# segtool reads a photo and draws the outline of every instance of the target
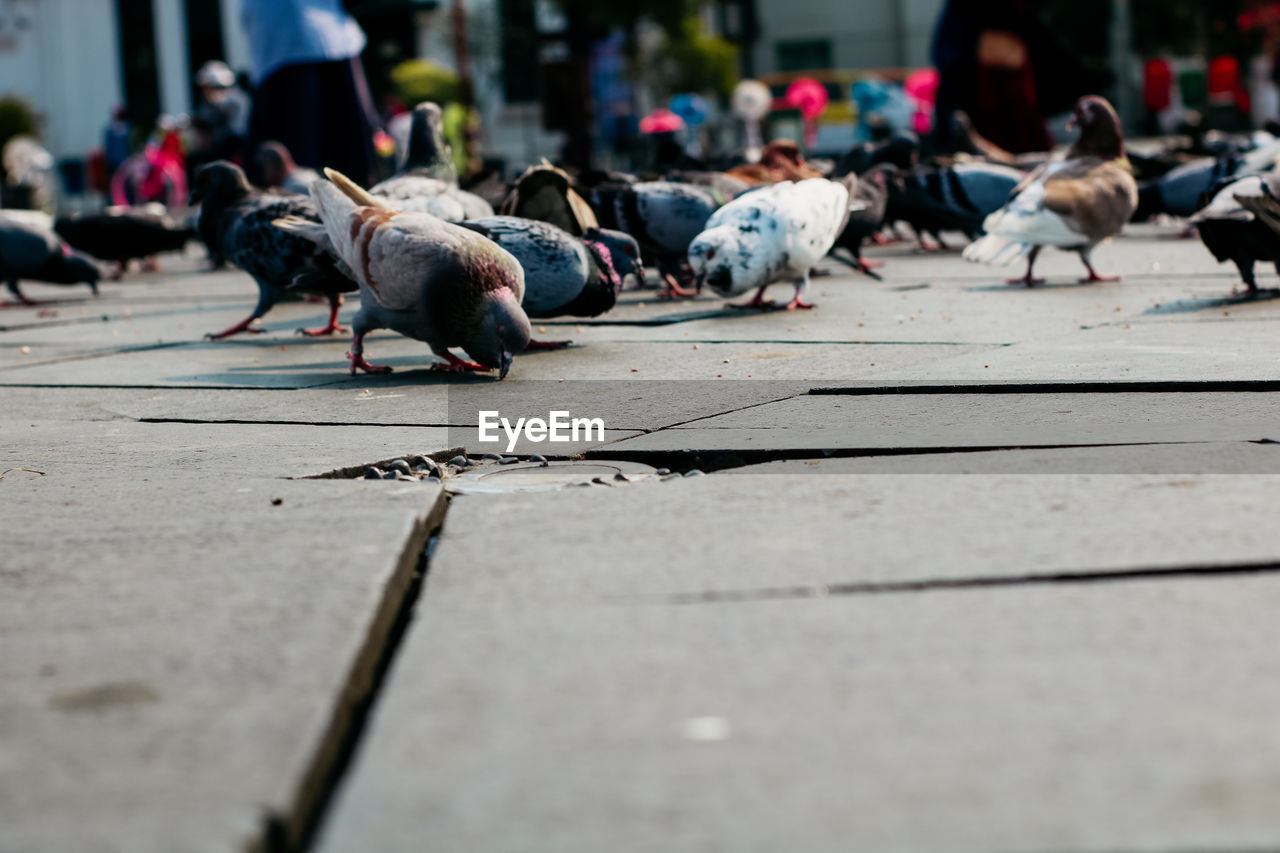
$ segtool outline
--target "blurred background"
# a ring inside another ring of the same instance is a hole
[[[1131,135],[1260,129],[1280,117],[1276,56],[1280,43],[1280,3],[1260,0],[697,0],[329,0],[352,16],[366,39],[359,55],[371,107],[377,156],[392,164],[406,109],[425,99],[440,102],[460,174],[512,175],[544,156],[575,166],[637,170],[738,158],[775,136],[801,140],[812,156],[837,156],[858,142],[908,133],[947,149],[955,111],[967,113],[982,136],[1010,152],[1038,149],[1063,137],[1062,119],[1078,95],[1096,91],[1111,97]],[[111,197],[111,180],[127,160],[148,151],[165,192],[179,179],[154,163],[168,156],[188,172],[215,157],[244,160],[248,116],[257,85],[242,0],[0,0],[0,146],[4,146],[5,206],[26,206],[31,171],[48,175],[44,194],[91,205]],[[286,6],[309,5],[301,0],[272,0]]]

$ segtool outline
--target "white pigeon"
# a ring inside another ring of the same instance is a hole
[[[757,287],[757,292],[750,302],[729,307],[756,308],[813,308],[804,300],[811,268],[829,252],[849,216],[851,205],[865,207],[865,201],[852,202],[846,185],[820,177],[796,182],[781,182],[744,193],[711,215],[703,232],[695,238],[688,249],[689,261],[700,285],[705,281],[715,293],[729,297]],[[782,306],[763,299],[766,287],[778,281],[794,281],[795,296]]]

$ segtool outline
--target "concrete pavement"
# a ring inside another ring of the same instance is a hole
[[[344,340],[302,340],[292,330],[321,320],[323,305],[286,303],[267,316],[264,335],[212,344],[199,336],[243,317],[255,294],[243,274],[199,272],[196,258],[165,259],[166,271],[104,285],[102,298],[35,284],[25,290],[52,305],[0,310],[0,494],[5,498],[0,577],[0,850],[692,850],[725,849],[1221,850],[1280,846],[1280,744],[1270,732],[1278,700],[1270,675],[1280,536],[1271,520],[1280,474],[1280,300],[1233,296],[1234,275],[1196,243],[1144,225],[1095,254],[1123,283],[1079,287],[1074,257],[1046,254],[1047,288],[998,286],[1006,272],[894,246],[870,252],[887,262],[882,283],[843,271],[815,280],[813,313],[736,314],[709,297],[674,306],[634,292],[604,319],[539,324],[539,337],[573,337],[575,348],[520,357],[505,382],[433,375],[426,346],[384,332],[368,338],[369,357],[397,367],[391,377],[347,377]],[[556,446],[522,441],[516,452],[638,461],[679,473],[533,493],[454,494],[432,481],[373,482],[355,478],[376,461],[494,450],[473,440],[479,407],[525,415],[556,406],[605,421],[605,437]]]

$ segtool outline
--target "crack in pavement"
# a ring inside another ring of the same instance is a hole
[[[924,381],[897,385],[883,385],[814,386],[809,391],[810,395],[861,396],[923,394],[930,395],[965,394],[975,395],[1088,393],[1093,394],[1136,393],[1280,392],[1280,380],[1182,380],[1118,381],[1096,380],[1035,382],[1014,381],[990,383],[973,383],[957,380],[956,384],[941,384]]]
[[[616,597],[610,600],[622,604],[663,604],[672,605],[731,603],[845,596],[916,593],[938,591],[1011,587],[1090,584],[1094,583],[1252,575],[1280,572],[1280,560],[1263,562],[1219,565],[1198,565],[1102,570],[1067,570],[1048,573],[978,577],[925,579],[908,581],[858,582],[734,590],[719,590],[661,595]]]
[[[443,488],[429,511],[416,522],[407,539],[397,567],[373,616],[364,642],[335,701],[328,728],[314,752],[286,813],[265,816],[261,835],[250,847],[251,853],[300,853],[312,847],[370,722],[372,711],[386,684],[387,676],[413,619],[429,573],[431,556],[443,528],[450,501]]]

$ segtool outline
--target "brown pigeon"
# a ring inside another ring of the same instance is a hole
[[[1090,255],[1094,245],[1119,233],[1137,206],[1138,190],[1124,148],[1123,137],[1117,113],[1105,99],[1091,95],[1078,100],[1071,120],[1079,129],[1079,136],[1064,159],[1042,165],[1016,186],[1006,206],[988,216],[983,225],[988,234],[970,245],[963,254],[970,261],[1007,265],[1024,256],[1028,259],[1027,274],[1008,283],[1031,285],[1042,281],[1032,277],[1032,267],[1042,247],[1051,246],[1078,252],[1089,274],[1082,282],[1112,281],[1118,278],[1099,275],[1091,264]]]

